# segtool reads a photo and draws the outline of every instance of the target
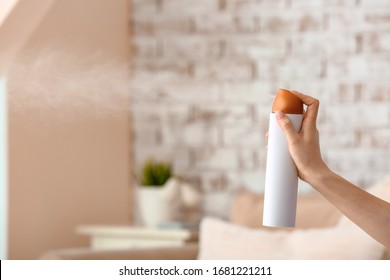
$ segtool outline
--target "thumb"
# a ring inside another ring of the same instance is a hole
[[[281,110],[275,112],[275,113],[279,127],[283,130],[288,142],[290,143],[294,143],[299,137],[299,136],[293,125],[291,121]]]

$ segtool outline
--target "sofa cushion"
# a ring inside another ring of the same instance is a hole
[[[327,228],[297,229],[290,232],[283,230],[271,230],[253,229],[233,224],[214,218],[206,218],[202,220],[201,226],[199,252],[198,258],[201,259],[366,259],[382,259],[384,252],[384,247],[359,228],[355,227],[343,227],[335,226]]]
[[[327,227],[336,225],[341,215],[341,213],[330,203],[327,200],[317,193],[300,195],[299,194],[297,203],[296,228],[314,228]],[[248,191],[240,191],[235,197],[232,202],[230,214],[229,218],[232,223],[248,227],[255,228],[263,227],[262,225],[263,207],[264,199],[263,195],[258,195]],[[274,229],[268,227],[266,229]]]
[[[203,219],[201,226],[199,255],[199,259],[384,259],[388,259],[390,255],[390,250],[386,248],[345,217],[328,202],[318,194],[299,196],[298,200],[296,228],[288,231],[275,228],[271,232],[270,228],[259,229],[261,224],[263,197],[249,192],[241,192],[234,200],[231,209],[230,218],[233,224],[212,218]],[[367,190],[374,195],[390,202],[390,177],[380,182]]]

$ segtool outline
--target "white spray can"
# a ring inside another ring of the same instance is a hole
[[[303,103],[296,95],[289,91],[284,89],[280,89],[274,100],[272,111],[270,115],[267,157],[264,201],[263,218],[263,225],[274,227],[295,227],[298,182],[298,176],[296,166],[292,159],[288,149],[287,140],[282,130],[279,126],[276,119],[275,112],[280,110],[286,114],[290,119],[295,129],[299,132],[303,117]]]

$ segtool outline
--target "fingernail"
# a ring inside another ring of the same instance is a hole
[[[285,115],[282,111],[279,110],[275,112],[276,118],[279,119],[283,118]]]

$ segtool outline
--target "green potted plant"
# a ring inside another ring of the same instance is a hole
[[[148,160],[144,164],[138,177],[138,186],[137,191],[139,216],[142,224],[148,227],[156,227],[161,223],[169,221],[170,216],[168,201],[164,197],[164,185],[172,177],[172,167],[170,163],[162,161]]]
[[[172,175],[171,166],[171,164],[166,162],[157,162],[152,160],[148,160],[144,165],[142,169],[140,180],[140,185],[144,187],[163,187],[166,182]]]

